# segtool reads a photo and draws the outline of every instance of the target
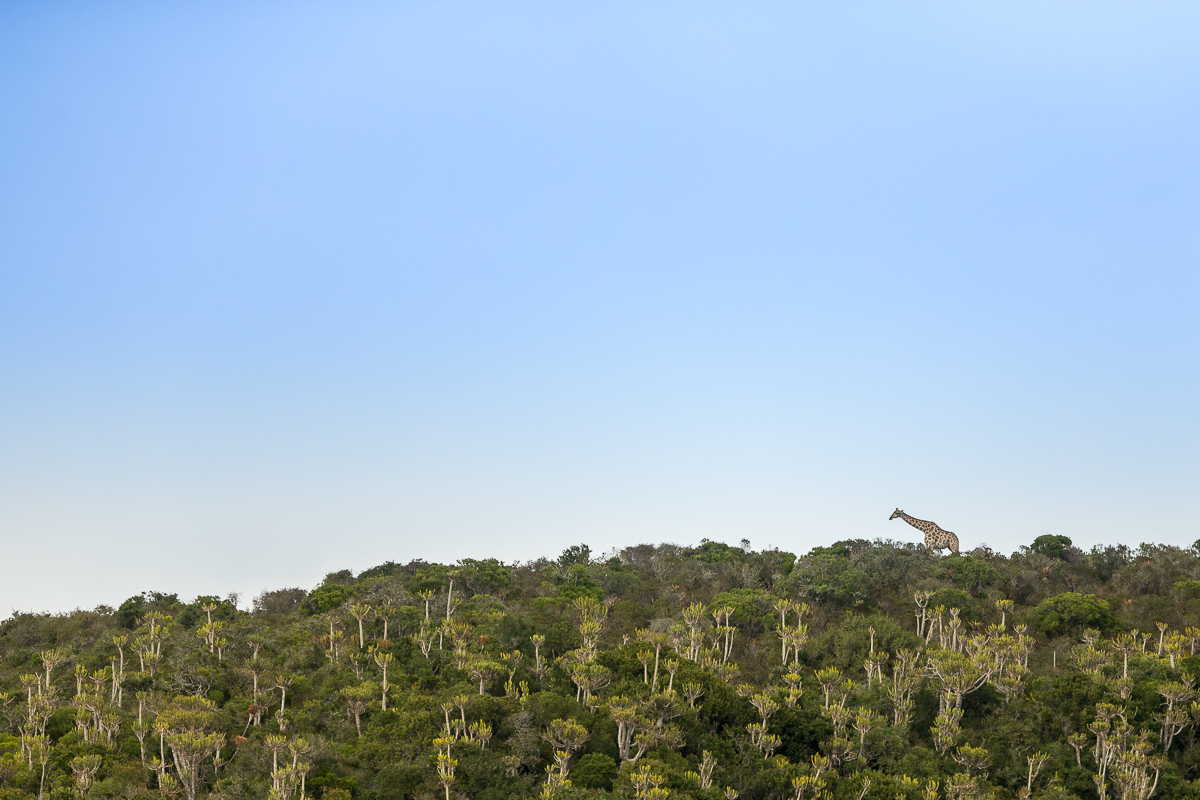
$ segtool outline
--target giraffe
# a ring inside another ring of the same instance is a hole
[[[925,534],[925,544],[928,549],[935,550],[947,549],[954,554],[959,554],[959,544],[957,536],[952,532],[944,530],[934,522],[914,518],[897,508],[889,518],[889,521],[898,517]]]

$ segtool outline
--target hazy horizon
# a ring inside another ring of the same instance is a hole
[[[984,544],[1007,554],[1049,532],[1081,546],[1151,542],[1187,547],[1200,537],[1192,509],[1200,474],[1200,10],[1192,4],[796,7],[785,4],[375,4],[216,3],[204,6],[11,4],[0,7],[0,525],[0,613],[111,605],[142,591],[225,595],[316,584],[327,572],[394,561],[531,560],[585,542],[596,552],[638,544],[708,539],[797,552],[846,538],[920,540],[916,530],[888,518],[895,506],[957,532],[965,551]]]

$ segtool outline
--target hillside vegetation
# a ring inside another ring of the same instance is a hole
[[[1073,798],[1200,798],[1196,675],[1200,675],[1200,552],[1156,545],[1078,550],[1064,537],[1044,536],[1010,557],[986,549],[940,558],[916,543],[844,541],[802,555],[703,541],[696,547],[642,545],[597,557],[579,545],[553,559],[521,564],[466,559],[452,566],[414,561],[330,574],[312,591],[288,588],[262,593],[245,612],[236,599],[147,592],[110,607],[58,615],[16,613],[0,625],[0,798],[317,798],[331,800],[558,798],[794,799]]]

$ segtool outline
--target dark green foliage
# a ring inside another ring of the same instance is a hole
[[[1085,561],[1093,571],[1098,580],[1107,583],[1118,570],[1132,560],[1133,555],[1125,544],[1113,546],[1097,546],[1086,556]]]
[[[322,582],[322,586],[338,585],[343,586],[352,586],[356,579],[353,572],[348,569],[338,570],[327,574]]]
[[[1039,630],[1051,637],[1073,633],[1077,634],[1087,627],[1104,633],[1119,629],[1120,623],[1109,611],[1108,603],[1092,594],[1082,594],[1075,592],[1068,592],[1047,599],[1038,605],[1034,612]]]
[[[402,567],[389,560],[383,564],[366,570],[362,572],[357,576],[358,580],[363,580],[373,578],[389,577],[397,574],[402,571]]]
[[[1085,730],[1094,717],[1096,705],[1101,702],[1112,702],[1112,694],[1103,682],[1082,673],[1073,671],[1052,676],[1035,678],[1031,683],[1029,695],[1038,701],[1041,715],[1040,725],[1046,730],[1065,729],[1075,731]]]
[[[338,789],[348,792],[352,795],[357,788],[357,781],[352,777],[341,775],[332,763],[322,762],[316,766],[314,773],[310,775],[306,783],[307,788],[324,796]]]
[[[1066,560],[1068,548],[1072,545],[1072,540],[1065,536],[1046,534],[1036,538],[1030,548],[1033,552],[1041,554],[1051,558]]]
[[[844,672],[851,673],[859,669],[871,651],[871,642],[873,637],[876,651],[891,652],[901,648],[918,649],[923,646],[922,640],[913,633],[903,629],[892,619],[882,614],[860,615],[848,611],[838,623],[829,625],[824,632],[813,638],[806,649],[809,659],[815,663],[836,666]],[[874,636],[869,632],[874,628]]]
[[[799,595],[812,600],[844,607],[855,607],[863,605],[871,595],[870,579],[867,573],[857,567],[850,557],[851,548],[849,543],[839,543],[829,548],[816,548],[796,562],[788,577],[787,585]]]
[[[347,601],[350,596],[350,592],[345,586],[338,584],[328,584],[313,590],[301,604],[304,611],[310,615],[320,614],[337,608]]]
[[[120,627],[132,629],[137,625],[139,619],[147,612],[152,610],[167,613],[172,613],[181,605],[176,594],[166,594],[158,592],[149,592],[133,596],[122,603],[114,614],[115,620]]]
[[[590,549],[586,543],[569,547],[561,554],[557,561],[560,566],[576,565],[587,566],[590,562]]]
[[[820,712],[821,701],[819,692],[813,691],[794,707],[782,707],[773,719],[772,730],[782,737],[783,745],[780,752],[794,762],[803,763],[809,760],[814,753],[818,753],[821,742],[829,739],[833,732],[832,727],[829,722]]]
[[[617,762],[611,757],[602,753],[588,753],[582,757],[570,773],[570,778],[573,784],[581,788],[611,790],[618,773]]]
[[[904,606],[911,600],[907,588],[915,584],[928,574],[936,559],[923,544],[897,542],[886,540],[851,549],[848,556],[855,566],[865,577],[868,594],[871,602],[888,608]]]
[[[817,547],[798,560],[788,574],[787,585],[802,597],[848,607],[884,605],[893,606],[900,600],[908,601],[901,593],[927,573],[935,559],[923,545],[885,541],[873,543],[865,540],[845,540],[828,547]]]
[[[759,554],[764,564],[764,572],[769,572],[768,578],[772,579],[776,576],[785,577],[789,575],[794,566],[796,559],[796,554],[776,549],[764,551]]]
[[[776,618],[776,613],[772,607],[773,599],[768,592],[757,589],[735,589],[715,596],[710,604],[710,608],[732,607],[734,611],[732,619],[739,625],[755,633],[766,631],[772,627]]]
[[[1177,548],[1143,544],[1132,559],[1115,573],[1111,580],[1112,588],[1127,596],[1165,598],[1177,582],[1191,578],[1190,569],[1195,559],[1189,552]]]
[[[199,596],[190,604],[179,604],[175,613],[176,621],[184,628],[190,630],[207,621],[210,613],[213,621],[230,621],[237,616],[236,597],[223,600],[214,596]],[[210,607],[212,611],[204,611],[205,606]]]
[[[276,619],[280,618],[299,610],[308,593],[296,587],[264,592],[256,597],[253,602],[254,614],[261,616]]]
[[[393,762],[383,767],[373,778],[369,785],[370,796],[377,800],[407,800],[412,797],[430,782],[432,771],[428,763],[402,762]]]
[[[684,555],[708,564],[736,562],[744,560],[745,554],[743,550],[721,542],[715,542],[702,538],[699,546],[685,550]]]
[[[477,593],[496,594],[508,587],[511,582],[510,570],[496,559],[477,560],[471,559],[463,559],[460,563],[460,575],[463,581],[471,591]]]
[[[959,589],[942,588],[935,591],[930,601],[930,607],[943,606],[948,609],[953,608],[960,608],[960,618],[965,622],[976,622],[982,620],[982,610],[978,601]]]
[[[939,574],[957,586],[977,596],[981,594],[984,589],[1003,584],[1005,577],[1002,572],[994,567],[987,560],[964,555],[958,558],[946,560],[940,567]]]
[[[602,598],[601,589],[591,577],[591,571],[586,566],[578,564],[572,564],[563,568],[555,579],[555,583],[558,587],[558,596],[564,600],[572,600],[582,597],[587,597],[598,600]]]

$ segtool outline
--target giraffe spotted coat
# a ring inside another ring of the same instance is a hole
[[[946,549],[955,554],[959,554],[959,543],[956,534],[945,530],[933,522],[914,518],[897,508],[888,520],[900,518],[925,534],[925,544],[928,549],[936,551]]]

